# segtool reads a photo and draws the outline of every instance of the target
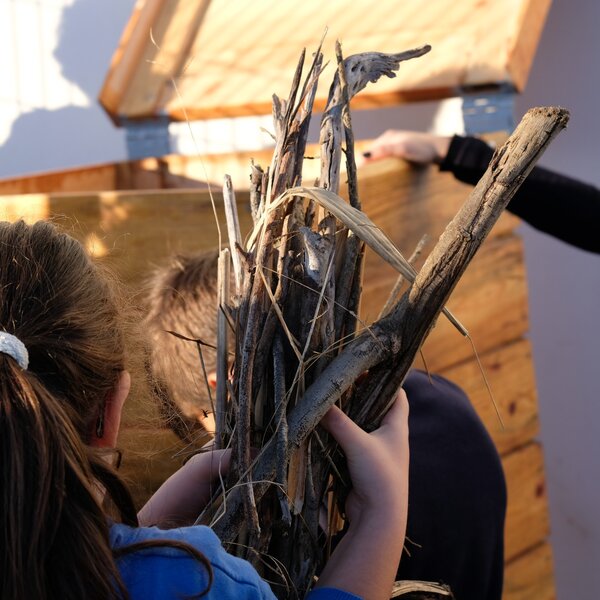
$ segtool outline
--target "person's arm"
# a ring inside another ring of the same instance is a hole
[[[600,253],[600,189],[540,167],[535,167],[528,176],[507,206],[508,210],[521,218],[533,227],[574,246],[596,253]],[[483,141],[476,138],[453,136],[446,156],[440,164],[440,170],[452,172],[458,180],[475,185],[484,173],[493,155],[493,150]]]
[[[166,480],[138,513],[138,519],[141,526],[148,526],[171,527],[192,524],[210,499],[212,494],[220,483],[220,478],[225,478],[228,471],[231,453],[229,450],[216,450],[212,449],[192,456],[183,467]]]
[[[335,588],[368,600],[387,600],[390,595],[404,544],[407,517],[409,452],[408,445],[408,403],[404,391],[400,390],[394,404],[378,429],[370,434],[366,433],[341,411],[335,407],[330,410],[321,423],[334,437],[345,453],[352,482],[352,490],[346,502],[346,515],[349,521],[349,528],[323,569],[316,586],[317,590]]]
[[[596,253],[600,253],[600,236],[598,232],[600,220],[600,190],[595,187],[539,167],[534,167],[506,208],[535,228],[574,246]],[[452,138],[419,132],[390,130],[378,137],[365,154],[365,161],[369,162],[392,155],[419,164],[440,163],[440,170],[451,172],[458,180],[475,186],[484,173],[493,155],[493,149],[483,141],[473,137],[456,136]]]

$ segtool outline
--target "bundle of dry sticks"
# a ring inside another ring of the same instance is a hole
[[[216,445],[233,448],[233,466],[227,480],[197,521],[211,525],[230,550],[251,560],[273,584],[278,597],[302,597],[311,586],[332,545],[332,539],[343,526],[343,500],[348,483],[342,456],[317,423],[334,402],[367,431],[376,429],[441,310],[463,334],[467,333],[444,307],[450,293],[497,218],[552,137],[567,124],[567,112],[560,108],[532,109],[495,156],[487,172],[438,241],[419,273],[360,209],[349,104],[352,97],[381,76],[394,77],[400,62],[427,54],[428,46],[397,54],[365,53],[342,59],[339,43],[336,47],[337,68],[321,123],[320,138],[321,176],[315,187],[302,187],[302,166],[317,83],[324,67],[320,47],[303,77],[305,54],[299,61],[288,99],[273,98],[276,146],[270,168],[252,165],[250,203],[255,227],[245,242],[241,237],[230,180],[224,187],[230,250],[222,250],[219,261],[220,300],[216,413]],[[358,317],[365,243],[397,269],[405,282],[405,291],[389,301],[380,319],[367,327]],[[345,155],[349,202],[339,197],[341,157]]]

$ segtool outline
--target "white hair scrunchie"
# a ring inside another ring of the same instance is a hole
[[[29,357],[27,349],[23,343],[15,336],[9,333],[0,331],[0,353],[6,354],[12,357],[20,366],[23,370],[27,370],[29,361]]]

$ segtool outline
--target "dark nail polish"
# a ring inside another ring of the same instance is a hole
[[[370,158],[372,153],[367,151],[368,152],[363,152],[363,157],[366,158]]]

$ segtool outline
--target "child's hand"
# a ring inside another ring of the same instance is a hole
[[[408,403],[404,391],[400,390],[394,404],[384,419],[380,428],[370,434],[366,433],[337,408],[330,410],[321,423],[334,437],[345,452],[353,487],[346,504],[346,511],[351,524],[321,573],[317,587],[332,587],[346,591],[368,600],[385,600],[389,598],[402,551],[405,536],[408,498]]]
[[[229,469],[231,450],[214,450],[210,449],[190,457],[186,464],[169,478],[148,501],[138,514],[140,525],[145,526],[155,525],[164,526],[188,525],[194,522],[210,499],[216,487],[220,485],[220,478],[225,478]]]
[[[345,454],[352,482],[352,490],[347,500],[346,513],[351,522],[359,518],[362,512],[372,510],[383,510],[385,505],[399,513],[407,508],[409,450],[408,445],[408,402],[404,391],[400,389],[395,402],[377,430],[369,434],[364,431],[337,407],[333,406],[320,423],[338,442]]]

